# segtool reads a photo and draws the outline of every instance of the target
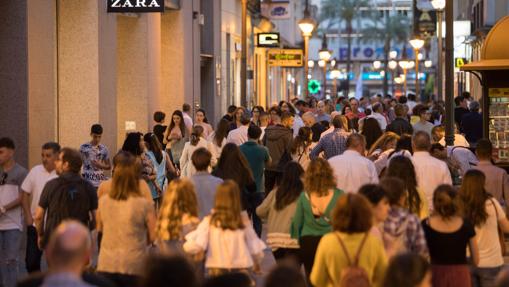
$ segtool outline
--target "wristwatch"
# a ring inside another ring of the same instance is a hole
[[[4,206],[0,206],[0,214],[4,214],[6,212],[6,208]]]

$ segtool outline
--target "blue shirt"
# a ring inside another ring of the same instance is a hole
[[[263,176],[265,167],[265,163],[269,160],[269,153],[267,148],[256,143],[256,142],[249,140],[251,141],[246,142],[239,147],[242,152],[246,158],[248,162],[254,178],[257,188],[257,192],[264,192]]]
[[[340,155],[346,150],[346,143],[349,133],[345,132],[342,128],[336,128],[333,132],[324,136],[320,139],[318,143],[313,149],[310,154],[310,158],[313,159],[317,158],[319,154],[323,151],[327,160],[335,156]]]
[[[208,173],[209,172],[199,171],[193,175],[190,179],[194,185],[197,197],[199,212],[198,216],[201,219],[210,214],[211,208],[212,210],[214,206],[214,202],[217,186],[223,182],[223,180]]]

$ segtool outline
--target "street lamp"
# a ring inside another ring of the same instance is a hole
[[[420,97],[420,90],[419,69],[419,50],[424,46],[425,42],[425,41],[417,37],[409,41],[410,45],[412,46],[414,50],[415,60],[415,87],[416,95],[419,99]]]
[[[446,4],[446,0],[431,0],[431,4],[436,11],[437,12],[438,28],[437,34],[438,38],[438,50],[437,73],[437,95],[439,100],[442,100],[443,90],[443,86],[442,82],[443,74],[442,76],[443,70],[443,37],[442,32],[443,12]]]
[[[308,70],[309,70],[308,66],[309,38],[311,37],[312,33],[316,26],[316,21],[312,18],[308,8],[308,0],[306,0],[304,13],[303,18],[298,23],[299,29],[301,30],[304,41],[304,86],[306,98],[309,94],[307,87],[308,85]]]
[[[319,62],[319,66],[323,68],[323,91],[324,91],[323,95],[325,98],[325,93],[327,85],[327,80],[326,76],[327,70],[327,62],[331,59],[332,55],[331,51],[329,49],[328,51],[326,34],[323,34],[322,44],[322,48],[319,51],[319,56],[320,60]]]
[[[394,59],[397,58],[398,54],[398,52],[396,51],[390,51],[389,56],[390,59]]]

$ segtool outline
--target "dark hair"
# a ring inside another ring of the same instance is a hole
[[[125,139],[121,149],[124,151],[131,153],[131,155],[136,156],[140,156],[143,152],[140,147],[140,143],[142,134],[138,132],[132,132],[127,135],[126,139]]]
[[[351,107],[348,101],[346,105],[345,103],[342,108],[341,113],[343,115],[345,115],[346,111],[346,108],[350,108],[351,110]]]
[[[400,97],[399,98],[399,103],[402,104],[406,104],[408,100],[406,96],[402,96]]]
[[[163,122],[166,116],[166,114],[164,112],[160,111],[156,111],[153,116],[153,120],[158,123]]]
[[[431,147],[431,140],[430,136],[427,132],[423,131],[419,131],[414,134],[412,141],[414,146],[417,150],[425,151],[429,151]]]
[[[189,112],[191,110],[191,106],[189,104],[185,103],[182,105],[182,111],[185,112]]]
[[[332,120],[332,124],[336,130],[337,129],[344,128],[343,125],[342,116],[340,115],[336,115]]]
[[[422,111],[426,111],[427,109],[424,105],[420,104],[418,104],[414,106],[412,110],[412,114],[418,116],[420,116],[422,112]]]
[[[279,107],[277,106],[272,106],[268,111],[269,115],[271,115],[273,111],[274,112],[275,112],[277,116],[281,117],[282,112],[281,111]]]
[[[288,112],[292,114],[293,115],[297,114],[296,113],[296,111],[293,105],[289,102],[283,100],[281,101],[280,101],[278,105],[280,109],[282,109],[282,105],[286,103],[288,107]]]
[[[372,111],[375,112],[377,112],[380,108],[382,113],[383,111],[383,105],[380,103],[375,103],[372,107]]]
[[[408,96],[408,100],[415,101],[416,99],[416,95],[411,93],[409,93]]]
[[[403,105],[399,103],[394,107],[395,116],[396,115],[398,117],[402,117],[406,116],[405,109]]]
[[[492,154],[493,146],[490,140],[485,138],[478,140],[476,148],[476,153],[479,158],[487,159],[491,159],[492,158]]]
[[[204,115],[204,119],[203,121],[204,123],[208,123],[208,119],[207,119],[205,110],[201,108],[197,110],[196,109],[196,113],[200,112]]]
[[[248,138],[257,140],[258,139],[260,138],[262,132],[261,128],[255,125],[250,125],[248,129]]]
[[[250,124],[251,120],[249,115],[244,111],[244,112],[240,118],[240,120],[239,120],[242,125],[245,125]]]
[[[81,153],[78,151],[74,149],[66,147],[63,147],[60,152],[62,155],[62,163],[68,163],[70,172],[78,174],[80,173],[82,165],[82,160]]]
[[[14,142],[11,138],[7,137],[2,137],[4,138],[0,138],[0,148],[4,147],[5,148],[13,150],[15,149],[15,145]]]
[[[368,232],[372,226],[372,209],[368,200],[363,196],[358,194],[348,193],[339,198],[332,213],[332,226],[334,230],[349,234],[354,233],[361,233]]]
[[[196,271],[193,266],[186,258],[180,256],[156,255],[152,255],[147,258],[144,266],[145,266],[143,274],[140,279],[141,287],[161,287],[165,286],[180,287],[198,287],[199,283],[196,275]]]
[[[491,196],[486,191],[484,187],[485,186],[486,178],[485,174],[479,170],[472,169],[467,171],[463,177],[462,184],[459,190],[460,198],[461,198],[463,215],[471,222],[475,225],[479,227],[485,223],[488,218],[488,214],[486,208],[486,202]]]
[[[363,128],[361,134],[365,137],[366,141],[366,149],[370,149],[373,144],[382,136],[383,132],[380,127],[380,125],[376,119],[372,118],[365,118]]]
[[[456,97],[455,96],[454,101],[456,106],[460,106],[461,102],[463,102],[465,99],[465,97],[461,95]]]
[[[221,146],[223,141],[227,136],[229,128],[230,122],[225,119],[221,119],[218,123],[214,135],[214,141],[217,146]]]
[[[175,110],[172,115],[169,128],[168,127],[168,132],[172,132],[170,131],[176,126],[174,121],[172,117],[176,115],[180,117],[180,122],[179,127],[181,131],[183,138],[187,134],[187,130],[185,124],[184,117],[182,111],[178,110]]]
[[[382,286],[385,287],[412,287],[419,286],[424,279],[427,273],[430,272],[430,265],[428,261],[419,254],[409,252],[396,255],[391,259],[384,278]]]
[[[145,134],[143,138],[146,144],[148,150],[152,152],[158,164],[163,160],[162,146],[158,139],[156,135],[150,132]]]
[[[195,125],[192,130],[191,136],[190,139],[190,144],[194,146],[196,146],[199,142],[202,135],[204,131],[203,127],[199,125]]]
[[[236,111],[237,107],[238,106],[232,105],[230,105],[227,109],[227,113],[234,113]]]
[[[61,147],[58,143],[54,142],[48,142],[44,144],[43,143],[42,148],[43,150],[47,150],[51,149],[53,152],[54,153],[59,153],[61,149]]]
[[[295,138],[292,143],[291,152],[292,154],[296,154],[302,146],[303,150],[304,149],[309,146],[310,146],[312,142],[311,135],[312,133],[311,128],[307,127],[303,126],[305,127],[300,127],[298,134]]]
[[[93,134],[102,135],[103,131],[103,127],[99,124],[95,124],[91,126],[91,134]]]
[[[433,196],[433,203],[434,211],[440,216],[447,219],[453,217],[459,213],[459,206],[458,202],[457,193],[455,189],[450,185],[442,184],[435,189]]]
[[[380,181],[380,185],[385,189],[387,198],[389,202],[390,205],[399,205],[400,203],[401,198],[404,197],[407,192],[405,188],[405,186],[404,182],[400,179],[396,177],[390,176],[386,177],[385,177]]]
[[[282,263],[284,264],[279,264],[270,272],[266,278],[265,283],[265,287],[279,287],[283,286],[294,287],[306,287],[306,281],[298,267],[287,263]]]
[[[395,150],[389,155],[389,158],[394,154],[401,151],[406,150],[413,154],[412,141],[412,136],[408,134],[402,134],[397,142]]]
[[[377,205],[383,198],[387,198],[386,192],[385,190],[382,186],[375,184],[365,184],[359,189],[358,193],[366,197],[373,205]]]
[[[191,160],[193,164],[197,171],[206,171],[207,169],[210,165],[212,156],[211,152],[207,150],[208,149],[201,147],[203,148],[199,148],[194,151],[191,157]]]
[[[304,185],[301,178],[304,173],[304,171],[300,164],[294,161],[290,161],[285,165],[281,179],[275,195],[275,209],[279,211],[284,209],[284,208],[297,200],[301,193],[304,189]]]
[[[252,286],[252,282],[250,277],[246,274],[241,272],[236,272],[234,273],[228,273],[221,275],[213,277],[208,278],[203,285],[203,287],[248,287]]]
[[[396,156],[390,159],[389,166],[388,165],[386,176],[391,177],[396,177],[400,179],[404,183],[404,187],[408,193],[408,207],[409,211],[415,214],[419,214],[422,208],[423,202],[418,192],[417,187],[418,186],[416,176],[414,165],[410,159],[404,156]]]

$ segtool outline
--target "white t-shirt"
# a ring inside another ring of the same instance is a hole
[[[21,185],[21,189],[32,196],[31,201],[30,208],[32,216],[35,217],[35,213],[38,206],[39,200],[44,187],[47,182],[52,179],[58,177],[55,170],[48,172],[42,164],[33,167],[30,171]]]
[[[497,225],[499,220],[505,216],[505,212],[495,198],[492,198],[487,200],[485,204],[488,215],[487,221],[480,227],[475,227],[476,234],[478,239],[479,257],[480,258],[478,267],[486,268],[491,267],[498,267],[504,264],[504,260],[501,253],[501,247],[499,243],[498,230]],[[498,218],[496,217],[498,212]]]

